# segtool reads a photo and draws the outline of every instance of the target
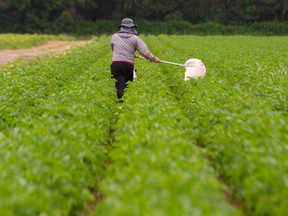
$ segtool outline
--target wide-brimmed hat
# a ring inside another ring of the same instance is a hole
[[[128,18],[124,18],[122,21],[121,26],[120,24],[119,28],[122,27],[129,27],[127,28],[137,27],[137,25],[135,25],[132,19]]]

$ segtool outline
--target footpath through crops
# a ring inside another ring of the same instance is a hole
[[[286,215],[288,211],[288,186],[287,165],[288,135],[287,94],[288,42],[287,37],[253,37],[245,36],[221,37],[165,36],[141,36],[148,44],[153,53],[163,59],[181,63],[192,57],[201,59],[207,67],[207,74],[204,79],[184,81],[184,68],[135,60],[139,78],[130,84],[125,94],[123,103],[118,103],[109,69],[111,54],[109,43],[110,37],[100,37],[91,44],[48,60],[38,60],[25,66],[10,66],[0,69],[1,92],[0,123],[0,211],[6,215],[82,215],[84,206],[94,201],[92,190],[100,190],[105,199],[97,202],[96,209],[83,211],[98,215],[239,215],[243,213],[249,215]],[[237,209],[226,200],[223,191],[232,199],[242,204]]]

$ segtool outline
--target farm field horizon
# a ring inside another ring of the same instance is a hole
[[[163,35],[140,35],[153,54],[164,60],[184,64],[187,59],[196,58],[203,60],[207,70],[206,76],[197,80],[184,81],[185,68],[160,63],[156,64],[143,59],[135,59],[135,67],[138,76],[125,91],[123,102],[118,101],[110,71],[112,53],[110,45],[111,35],[98,36],[85,45],[73,48],[56,56],[40,57],[34,60],[13,62],[0,67],[0,102],[0,211],[5,215],[212,215],[286,215],[288,211],[288,164],[287,160],[288,142],[287,110],[288,80],[288,36],[209,36]],[[30,45],[29,36],[25,35],[26,47]],[[45,36],[43,43],[54,38]],[[76,39],[69,36],[60,36],[72,40]],[[11,45],[6,41],[5,49]]]

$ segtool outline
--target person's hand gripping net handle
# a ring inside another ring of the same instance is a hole
[[[154,61],[154,62],[158,63],[162,61],[160,59],[156,57]],[[135,58],[139,58],[146,59],[142,56],[139,56],[135,54],[134,55]]]
[[[158,58],[157,57],[155,62],[160,63],[158,62],[163,63],[165,63],[174,65],[186,67],[184,64],[180,64],[178,63],[172,62],[161,60]],[[135,58],[138,58],[145,59],[145,58],[141,56],[135,55]]]

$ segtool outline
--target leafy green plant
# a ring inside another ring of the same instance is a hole
[[[8,66],[1,70],[1,84],[2,88],[0,96],[2,102],[1,109],[1,147],[0,156],[1,160],[0,169],[0,212],[6,215],[66,215],[70,213],[80,214],[84,204],[95,200],[89,188],[94,186],[95,177],[100,178],[106,166],[106,155],[109,148],[110,134],[110,127],[113,122],[116,96],[113,83],[110,77],[110,73],[104,65],[110,63],[107,57],[110,52],[107,37],[103,37],[87,46],[70,51],[57,58],[52,58],[47,61],[38,60],[23,67]]]
[[[236,200],[241,200],[246,215],[287,215],[287,165],[286,160],[287,144],[287,67],[287,37],[253,37],[249,36],[215,37],[151,35],[143,37],[153,52],[162,59],[183,63],[188,59],[194,57],[201,59],[207,67],[207,74],[204,79],[184,81],[184,68],[161,64],[157,65],[137,59],[138,79],[129,84],[123,103],[116,103],[116,94],[109,70],[111,52],[108,37],[102,36],[87,46],[71,50],[57,57],[21,64],[13,63],[0,69],[0,149],[0,212],[5,215],[81,215],[85,204],[94,201],[91,189],[95,183],[95,178],[101,179],[99,187],[104,195],[104,200],[97,204],[95,215],[236,215],[241,212],[229,204],[221,191],[227,191]],[[218,176],[225,184],[217,182]],[[106,173],[107,163],[111,164]]]
[[[187,117],[192,121],[196,140],[204,146],[216,170],[229,187],[235,198],[244,201],[244,207],[249,215],[287,215],[286,171],[287,167],[286,161],[287,135],[287,108],[286,104],[287,98],[287,71],[288,65],[286,52],[287,42],[287,37],[245,37],[241,36],[233,37],[211,37],[207,38],[195,37],[168,37],[164,35],[157,38],[148,36],[149,44],[157,50],[161,50],[163,58],[180,62],[192,57],[200,58],[207,66],[207,76],[203,79],[190,81],[185,83],[180,68],[174,68],[163,65],[163,73],[166,78],[166,83],[170,85]]]
[[[147,63],[138,68],[140,72],[136,81],[130,84],[125,94],[124,103],[119,105],[117,120],[114,130],[115,137],[114,148],[109,155],[112,160],[105,178],[100,184],[100,189],[105,195],[104,201],[98,204],[96,210],[96,215],[222,215],[236,215],[240,212],[229,205],[221,191],[221,185],[217,181],[214,171],[210,166],[202,151],[193,143],[195,131],[191,127],[191,123],[184,115],[164,81],[158,66]]]

